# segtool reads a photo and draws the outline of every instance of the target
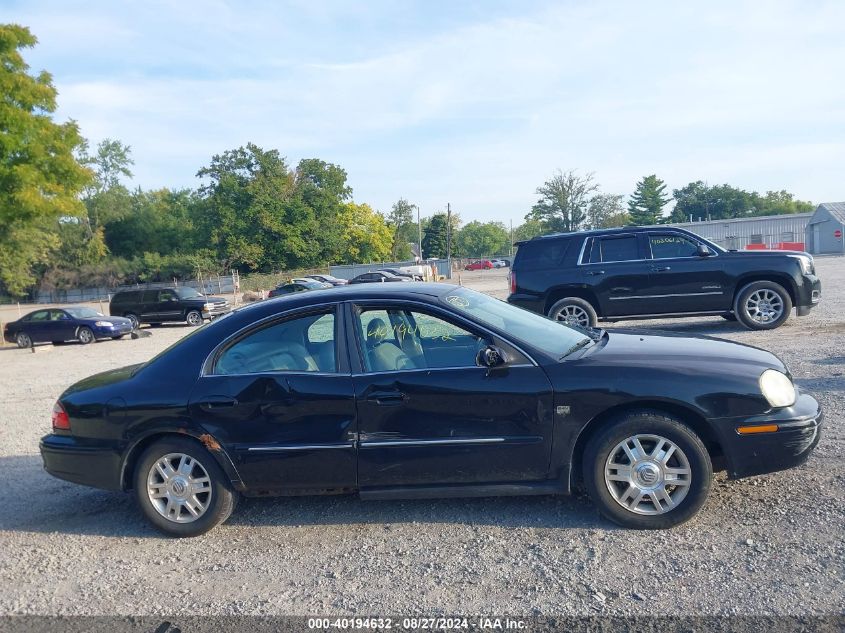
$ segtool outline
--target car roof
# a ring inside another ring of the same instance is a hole
[[[652,226],[630,225],[629,226],[612,228],[583,230],[584,231],[553,233],[534,237],[529,240],[523,240],[515,244],[520,245],[531,243],[535,243],[547,240],[551,240],[576,236],[581,236],[585,237],[616,234],[621,233],[628,233],[634,231],[649,231],[676,230],[682,232],[686,232],[682,229],[668,225],[664,226]]]
[[[342,301],[361,299],[418,299],[439,297],[461,287],[454,284],[415,282],[414,283],[396,284],[381,283],[348,285],[316,290],[306,293],[281,297],[275,297],[259,303],[278,302],[288,302],[292,305],[296,303],[306,304],[311,303],[321,303],[327,300]]]

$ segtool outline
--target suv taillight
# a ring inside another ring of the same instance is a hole
[[[53,407],[52,416],[52,426],[54,430],[70,430],[70,425],[69,418],[64,408],[58,400]]]
[[[511,270],[509,274],[510,282],[510,289],[511,295],[515,293],[517,288],[515,271]]]

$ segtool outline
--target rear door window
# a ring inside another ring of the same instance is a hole
[[[604,237],[597,241],[600,247],[601,262],[610,262],[631,261],[640,259],[637,236],[635,235],[623,235],[625,236]],[[595,261],[591,257],[591,261]]]

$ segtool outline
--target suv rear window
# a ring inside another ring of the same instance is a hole
[[[538,269],[555,267],[561,265],[572,239],[542,239],[528,241],[519,245],[514,263],[514,267]]]

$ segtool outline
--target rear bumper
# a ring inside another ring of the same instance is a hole
[[[121,457],[117,451],[100,446],[86,446],[73,437],[50,434],[43,437],[39,446],[45,471],[54,477],[75,483],[110,490],[121,490],[120,475]]]
[[[528,294],[520,293],[515,293],[508,296],[507,302],[518,307],[540,314],[544,314],[543,298]]]
[[[814,398],[807,394],[800,394],[794,405],[766,415],[740,418],[723,419],[716,422],[727,463],[729,477],[735,479],[784,470],[801,465],[807,460],[819,441],[824,416],[820,406]],[[779,426],[776,432],[747,435],[739,435],[736,430],[737,426],[773,424]]]

